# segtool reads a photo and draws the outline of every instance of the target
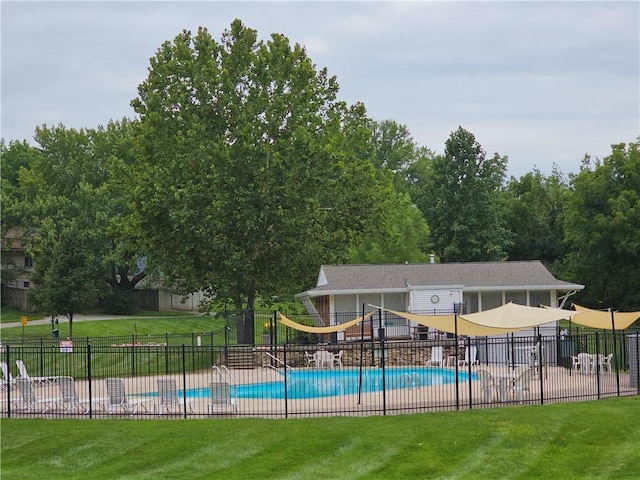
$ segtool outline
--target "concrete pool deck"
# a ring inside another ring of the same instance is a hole
[[[289,417],[332,416],[366,416],[386,414],[400,414],[475,408],[498,407],[521,404],[516,396],[510,396],[503,401],[497,393],[491,401],[487,401],[481,388],[481,381],[455,383],[394,389],[385,391],[304,399],[286,399],[264,398],[256,399],[238,398],[238,413],[223,411],[212,416],[280,418]],[[561,367],[549,367],[544,368],[542,378],[536,377],[530,383],[530,390],[524,394],[523,404],[533,404],[584,401],[610,397],[639,395],[639,387],[631,385],[629,372],[595,374],[587,375]],[[124,377],[127,395],[137,399],[144,394],[157,392],[157,378],[175,378],[179,390],[200,388],[207,389],[210,381],[218,380],[218,372],[212,368],[198,373],[151,376]],[[259,367],[253,369],[230,369],[230,382],[239,385],[283,380],[282,374],[271,368]],[[101,378],[90,381],[76,380],[76,388],[80,399],[100,399],[106,397],[105,381]],[[12,404],[10,416],[44,416],[48,417],[87,416],[80,414],[66,414],[58,405],[45,413],[26,413]],[[461,371],[475,373],[479,370],[486,370],[495,376],[509,375],[512,369],[504,365],[481,365],[470,367],[459,367]],[[188,416],[202,417],[208,415],[208,397],[200,398],[188,398],[191,409],[187,409]],[[54,399],[60,396],[58,386],[54,383],[35,388],[38,397]],[[106,401],[93,406],[91,415],[97,417],[120,416],[129,417],[129,413],[121,412],[111,415],[104,408]],[[1,391],[2,416],[7,417],[8,396],[13,401],[19,397],[18,390]],[[135,416],[141,418],[158,418],[153,414],[156,397],[151,397],[147,404],[148,412],[141,409]],[[162,415],[169,417],[178,417],[184,414],[176,410],[176,414]],[[526,367],[520,367],[515,371],[521,371]]]

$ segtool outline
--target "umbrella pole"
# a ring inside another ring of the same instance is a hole
[[[364,313],[365,308],[365,304],[363,302],[362,309],[361,336],[360,347],[360,354],[359,371],[358,394],[358,405],[362,404],[361,403],[362,383],[362,376],[364,348],[364,327],[365,319],[364,321],[365,311]],[[372,335],[373,337],[373,330]]]
[[[458,365],[458,329],[457,318],[457,314],[454,310],[454,333],[455,339],[454,337],[455,345],[455,380],[456,390],[455,388],[456,396],[456,410],[459,410],[459,381],[458,374],[459,370]]]
[[[616,364],[616,381],[618,398],[620,395],[620,387],[619,370],[618,365],[619,363],[617,355],[616,336],[615,324],[614,311],[610,307],[611,318],[613,337],[613,351]]]

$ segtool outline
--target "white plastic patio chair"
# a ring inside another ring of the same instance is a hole
[[[132,400],[127,396],[125,387],[124,380],[120,378],[107,378],[105,380],[107,392],[107,403],[109,414],[117,413],[115,412],[119,409],[134,416],[137,412],[139,407],[148,412],[148,408],[144,405],[152,399],[148,398],[137,398]]]
[[[530,384],[535,375],[536,372],[534,368],[527,368],[514,380],[512,385],[510,389],[510,393],[515,394],[521,403],[524,399],[524,392],[530,393]]]
[[[499,397],[500,393],[499,394],[498,386],[495,382],[493,376],[488,371],[484,370],[479,370],[476,372],[480,383],[480,390],[483,401],[488,402],[494,402],[494,395]]]
[[[306,364],[307,362],[307,367],[310,367],[315,364],[315,356],[314,354],[310,354],[309,352],[305,350],[304,352],[305,356]]]
[[[341,350],[338,353],[334,354],[333,355],[333,359],[334,365],[336,365],[341,368],[343,367],[342,359],[343,353],[345,351]]]
[[[600,369],[601,373],[612,373],[612,361],[613,353],[601,357],[599,361],[600,361]]]

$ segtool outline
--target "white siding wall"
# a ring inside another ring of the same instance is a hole
[[[414,312],[423,312],[423,311],[447,309],[453,310],[454,304],[462,302],[462,290],[436,290],[438,289],[420,290],[412,290],[410,310]],[[437,302],[432,300],[437,300],[433,297],[438,297]]]

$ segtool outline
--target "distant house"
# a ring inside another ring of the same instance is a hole
[[[317,321],[326,325],[336,324],[353,318],[364,309],[368,312],[374,310],[376,306],[398,311],[428,314],[471,313],[486,310],[511,302],[529,306],[558,306],[569,296],[585,286],[556,279],[540,261],[518,261],[514,262],[435,263],[415,264],[357,265],[325,265],[321,267],[315,287],[297,295]],[[387,313],[384,318],[388,338],[406,338],[411,335],[415,326],[405,319]]]
[[[31,278],[34,271],[34,263],[32,257],[28,255],[27,249],[20,229],[10,229],[2,238],[0,247],[2,284],[2,304],[14,308],[24,311],[33,311],[34,307],[30,298],[30,292],[35,286]],[[148,277],[136,287],[134,294],[137,308],[150,311],[170,311],[174,310],[191,311],[198,311],[200,304],[205,298],[204,292],[197,292],[187,295],[178,295],[152,282]]]
[[[25,311],[30,311],[29,296],[29,291],[33,286],[30,277],[33,272],[33,261],[32,257],[28,255],[27,250],[21,238],[21,232],[17,229],[11,229],[2,237],[0,254],[2,259],[2,298],[3,304]]]

